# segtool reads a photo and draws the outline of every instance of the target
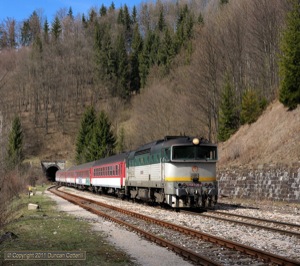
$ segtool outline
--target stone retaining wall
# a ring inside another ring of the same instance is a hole
[[[225,169],[218,169],[219,192],[220,194],[234,198],[242,198],[274,200],[292,202],[300,202],[300,162],[291,165],[291,166],[280,164],[261,165],[254,167],[243,166]]]

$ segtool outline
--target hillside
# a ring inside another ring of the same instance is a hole
[[[300,106],[296,109],[292,111],[288,111],[282,104],[276,101],[270,105],[256,122],[250,125],[243,125],[228,141],[219,144],[219,168],[225,168],[229,166],[248,165],[258,165],[268,163],[279,163],[290,164],[300,161]]]

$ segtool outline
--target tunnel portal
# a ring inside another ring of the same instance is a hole
[[[55,181],[55,175],[58,170],[65,169],[65,161],[61,161],[62,160],[58,161],[41,161],[41,165],[46,178],[50,181],[53,182]]]
[[[49,167],[46,171],[46,178],[50,181],[54,182],[55,180],[55,176],[56,172],[60,169],[59,168],[55,166],[53,166]]]

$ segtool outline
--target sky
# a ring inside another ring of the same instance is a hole
[[[37,11],[38,15],[42,15],[46,17],[49,22],[53,20],[57,11],[64,8],[68,10],[72,7],[73,14],[75,17],[78,13],[81,14],[88,14],[89,8],[95,7],[100,8],[103,3],[105,7],[109,7],[113,1],[117,9],[122,5],[126,4],[130,9],[135,5],[137,6],[141,3],[147,1],[139,0],[0,0],[0,23],[7,19],[14,19],[18,22],[22,21],[29,18],[33,11]]]

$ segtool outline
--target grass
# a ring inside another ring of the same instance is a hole
[[[56,203],[43,194],[44,187],[37,187],[37,194],[28,198],[28,195],[24,195],[12,203],[14,213],[14,217],[9,224],[0,230],[0,234],[10,231],[19,237],[6,240],[0,244],[0,265],[95,265],[134,265],[129,256],[122,251],[117,249],[109,243],[103,233],[92,231],[90,224],[73,216],[57,211],[55,207]],[[67,252],[74,251],[86,251],[86,261],[78,260],[24,260],[20,261],[16,260],[10,261],[4,259],[4,252],[9,251],[63,251]],[[28,203],[38,203],[41,209],[35,210],[28,210]]]

